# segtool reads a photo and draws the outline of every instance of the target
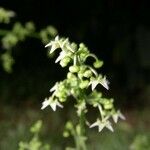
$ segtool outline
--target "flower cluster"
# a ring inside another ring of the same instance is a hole
[[[44,101],[43,104],[42,109],[46,108],[47,106],[51,106],[51,107],[55,112],[57,106],[62,108],[64,106],[60,103],[67,101],[68,96],[72,95],[76,100],[76,103],[77,113],[79,117],[88,112],[87,107],[87,105],[91,105],[99,110],[100,114],[96,121],[92,124],[88,126],[91,128],[97,126],[98,126],[99,131],[100,131],[105,127],[112,131],[113,131],[112,124],[111,126],[110,117],[111,119],[111,116],[115,123],[118,121],[118,118],[124,119],[124,117],[121,113],[120,111],[116,111],[113,104],[113,99],[103,98],[102,93],[97,91],[96,88],[99,83],[101,85],[108,90],[109,86],[108,87],[109,82],[107,81],[106,76],[102,76],[101,74],[98,74],[96,69],[102,67],[103,63],[104,62],[100,60],[93,54],[91,54],[87,47],[82,43],[78,45],[74,43],[71,43],[67,37],[67,39],[63,38],[59,38],[58,36],[52,41],[46,45],[46,47],[50,47],[50,54],[55,52],[57,50],[61,50],[55,62],[55,63],[59,63],[62,67],[64,67],[68,66],[68,71],[66,79],[60,82],[57,82],[54,86],[50,91],[52,94],[49,98]],[[89,58],[90,57],[94,59],[94,61],[92,65],[87,64],[87,58]],[[89,87],[91,87],[91,92],[87,94],[87,89],[89,92]],[[86,118],[85,121],[87,121],[88,122]]]

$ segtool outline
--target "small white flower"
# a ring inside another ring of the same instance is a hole
[[[57,107],[63,108],[63,106],[59,103],[57,99],[54,100],[51,98],[47,99],[45,99],[45,100],[42,104],[42,105],[41,109],[45,109],[48,105],[49,106],[54,110],[52,111],[56,111],[56,107],[59,106]]]
[[[55,40],[50,42],[51,43],[49,43],[44,47],[48,47],[51,46],[50,53],[50,54],[54,52],[56,49],[60,47],[59,38],[60,37],[56,36]]]
[[[101,81],[100,79],[100,84],[108,90],[109,90],[109,85],[108,87],[109,82],[106,78],[105,76]]]
[[[108,90],[109,88],[108,83],[109,85],[109,83],[105,76],[103,78],[100,76],[98,76],[98,77],[94,79],[91,81],[90,81],[89,85],[91,85],[92,89],[92,91],[95,89],[98,84],[100,84],[105,88]]]
[[[90,125],[90,129],[91,128],[98,126],[98,130],[100,133],[105,126],[102,122],[101,124],[101,122],[98,118],[97,121]]]
[[[117,123],[119,118],[122,118],[120,119],[125,120],[125,116],[118,110],[115,114],[114,113],[112,117],[115,123]]]
[[[42,110],[46,108],[49,104],[49,100],[48,99],[44,99],[46,100],[42,103],[42,107],[41,108]]]
[[[92,124],[91,124],[90,128],[92,128],[98,126],[98,131],[101,132],[102,131],[104,127],[108,128],[109,130],[113,132],[114,131],[112,127],[110,122],[108,121],[103,122],[99,119],[97,119],[97,121]]]

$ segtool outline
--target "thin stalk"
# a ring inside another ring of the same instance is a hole
[[[85,140],[81,139],[85,137],[85,125],[84,121],[85,123],[84,118],[85,120],[84,115],[84,111],[82,115],[81,113],[81,116],[79,118],[80,134],[78,136],[77,130],[73,135],[75,144],[76,150],[87,150]]]

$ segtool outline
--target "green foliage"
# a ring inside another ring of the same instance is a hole
[[[150,141],[149,143],[150,139],[148,136],[149,135],[139,134],[135,137],[135,138],[133,142],[134,143],[132,143],[130,148],[132,149],[130,150],[148,150],[150,147]]]
[[[57,35],[57,30],[52,26],[48,26],[44,29],[41,29],[41,31],[36,31],[36,28],[33,22],[28,22],[23,25],[19,22],[15,22],[11,30],[1,29],[0,28],[0,33],[2,45],[2,47],[5,51],[5,52],[1,54],[0,58],[1,58],[4,70],[9,73],[12,72],[12,65],[14,64],[14,60],[12,56],[12,50],[19,42],[23,42],[26,39],[30,37],[35,38],[36,38],[42,41],[43,44],[47,43],[49,39]],[[14,16],[14,12],[6,10],[2,8],[0,8],[0,23],[8,23],[10,22],[10,18]]]
[[[50,150],[50,145],[48,144],[43,144],[40,139],[39,137],[39,133],[41,129],[42,125],[42,121],[40,120],[38,121],[32,126],[30,130],[33,135],[32,139],[28,142],[20,142],[19,145],[19,150]]]
[[[96,90],[97,85],[101,85],[108,90],[109,89],[108,84],[106,77],[99,74],[96,69],[101,67],[103,65],[103,61],[99,60],[95,55],[91,53],[86,46],[82,43],[78,45],[69,41],[70,40],[63,38],[59,38],[58,36],[45,47],[50,47],[50,54],[54,53],[57,50],[62,50],[54,63],[59,63],[63,67],[69,67],[66,79],[62,81],[56,83],[50,90],[52,93],[52,95],[44,101],[41,109],[45,109],[49,105],[55,112],[57,107],[63,108],[63,103],[68,101],[71,95],[76,101],[75,106],[78,118],[79,118],[79,122],[75,125],[70,121],[66,123],[66,128],[63,135],[67,137],[71,135],[74,137],[75,145],[75,149],[80,150],[86,150],[86,145],[85,143],[87,138],[86,135],[86,130],[85,126],[88,125],[90,128],[97,127],[99,132],[105,127],[112,131],[113,131],[113,128],[109,118],[112,118],[116,124],[119,118],[125,119],[119,110],[115,110],[113,103],[113,99],[110,99],[103,97],[102,93]],[[88,105],[90,105],[98,110],[99,110],[99,114],[95,122],[91,124],[86,116],[88,112]],[[92,58],[94,61],[92,65],[89,65],[86,60]],[[90,89],[91,86],[91,91]]]

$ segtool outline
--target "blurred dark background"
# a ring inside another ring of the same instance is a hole
[[[82,1],[76,0],[72,1],[66,0],[59,1],[53,0],[0,0],[0,6],[10,10],[13,10],[17,15],[13,21],[19,21],[22,23],[29,21],[33,21],[35,24],[37,29],[40,29],[48,25],[53,25],[57,29],[60,36],[69,37],[71,41],[74,41],[78,43],[83,42],[88,46],[91,51],[97,55],[100,59],[104,60],[104,66],[100,71],[105,74],[110,82],[110,91],[105,91],[108,96],[115,98],[117,104],[121,107],[130,109],[131,108],[143,109],[150,104],[150,30],[149,17],[150,17],[148,1],[139,1],[133,0],[127,1],[107,0],[109,1],[101,0],[95,0],[91,1],[81,0]],[[54,59],[49,59],[47,56],[47,51],[41,43],[40,41],[32,38],[18,44],[13,51],[13,56],[15,59],[15,63],[13,67],[13,73],[7,74],[0,66],[0,98],[2,103],[18,105],[23,104],[31,105],[36,102],[40,104],[47,95],[50,88],[56,80],[64,79],[65,73],[59,66],[54,64]]]

